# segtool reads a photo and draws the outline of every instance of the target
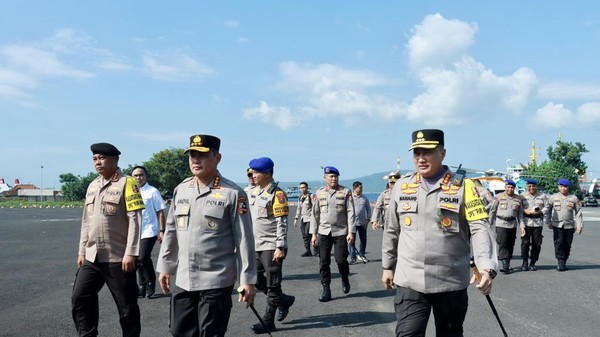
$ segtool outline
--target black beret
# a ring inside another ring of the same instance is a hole
[[[107,143],[95,143],[90,146],[91,152],[94,154],[100,154],[110,156],[117,156],[121,154],[121,153],[114,145]]]

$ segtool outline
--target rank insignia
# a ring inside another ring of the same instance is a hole
[[[207,228],[211,230],[216,230],[218,226],[216,222],[212,221],[209,221],[207,225]]]
[[[411,205],[409,203],[405,203],[402,207],[403,210],[406,211],[410,210],[411,209]]]
[[[408,184],[408,187],[411,188],[415,188],[419,187],[419,184],[415,183],[412,183]]]
[[[401,186],[401,189],[404,190],[408,188],[408,184],[407,183],[403,183]]]
[[[215,193],[211,194],[210,196],[216,199],[222,199],[225,197],[218,192]]]
[[[412,223],[412,219],[408,216],[407,215],[404,219],[404,222],[405,226],[411,226]]]
[[[415,190],[411,189],[408,189],[401,191],[405,194],[415,194],[418,192]]]
[[[449,218],[442,218],[440,222],[441,222],[441,225],[445,228],[447,228],[451,226],[452,224],[452,220]]]

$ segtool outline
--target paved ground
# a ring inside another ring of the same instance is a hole
[[[0,209],[0,336],[75,336],[70,311],[70,296],[74,279],[81,209]],[[562,273],[555,271],[551,232],[546,228],[539,272],[516,272],[507,276],[501,275],[495,280],[492,298],[510,336],[597,336],[600,319],[600,264],[598,244],[600,240],[600,209],[585,209],[586,228],[581,236],[576,236],[569,271]],[[299,229],[291,227],[289,237],[290,252],[284,267],[284,292],[297,296],[286,322],[277,325],[278,329],[272,336],[392,336],[395,322],[391,295],[382,289],[380,258],[381,232],[369,230],[368,256],[372,262],[350,266],[352,290],[347,296],[342,293],[338,275],[334,274],[332,285],[334,300],[324,304],[317,301],[320,291],[317,258],[301,258],[303,249]],[[471,287],[468,313],[465,322],[465,336],[503,336],[485,299]],[[142,318],[142,336],[169,336],[167,324],[169,303],[168,296],[154,299],[140,299]],[[109,292],[104,288],[100,294],[101,308],[100,336],[120,336],[117,313]],[[251,336],[250,325],[256,322],[252,312],[235,302],[229,327],[228,336]],[[257,309],[262,315],[266,298],[261,294],[257,299]],[[435,336],[431,319],[427,336]],[[517,255],[513,266],[521,265]]]

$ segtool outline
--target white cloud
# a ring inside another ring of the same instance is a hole
[[[17,71],[35,76],[48,77],[69,77],[79,79],[84,79],[94,76],[87,72],[76,69],[67,65],[59,59],[57,54],[36,47],[21,45],[9,45],[0,48],[0,56],[8,67]]]
[[[238,40],[239,43],[245,44],[250,42],[249,39],[248,39],[244,37],[239,37]]]
[[[586,103],[580,106],[577,110],[577,115],[578,125],[585,127],[596,127],[600,125],[600,102],[593,102],[589,103]]]
[[[225,22],[224,21],[225,26],[230,29],[235,29],[239,27],[239,22],[234,20],[229,20]]]
[[[195,59],[191,56],[181,51],[172,51],[164,53],[148,53],[143,57],[144,69],[145,73],[154,79],[170,81],[194,81],[201,80],[214,74],[215,70]]]
[[[574,112],[567,108],[562,104],[557,104],[550,102],[540,109],[538,109],[532,118],[532,124],[539,128],[550,129],[564,129],[565,127],[574,128],[597,128],[600,124],[600,102],[591,102],[580,105],[575,112]]]
[[[126,62],[116,61],[117,60],[110,61],[112,60],[105,60],[107,61],[102,61],[96,64],[96,66],[102,69],[110,70],[115,71],[126,71],[134,69],[131,65]]]
[[[542,99],[553,100],[570,100],[574,99],[581,100],[600,100],[600,85],[588,83],[579,83],[564,81],[566,82],[553,82],[540,85],[538,92],[538,97]]]
[[[274,125],[283,130],[286,130],[299,125],[303,119],[301,116],[292,113],[289,108],[285,107],[269,106],[265,101],[261,101],[258,107],[245,109],[243,111],[244,117],[248,119],[259,119],[265,123]]]

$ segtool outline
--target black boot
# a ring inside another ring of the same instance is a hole
[[[155,287],[155,283],[151,282],[148,282],[146,286],[146,296],[147,298],[151,298],[155,293],[156,288]]]
[[[328,284],[323,284],[323,291],[319,299],[320,302],[327,302],[331,300],[331,294],[330,285]]]
[[[558,263],[557,270],[562,272],[568,270],[568,268],[566,266],[566,260],[564,259],[558,259]]]
[[[251,328],[255,334],[263,334],[272,332],[276,330],[276,328],[274,324],[275,314],[277,307],[270,304],[268,304],[265,313],[262,318],[265,325],[264,327],[260,322],[253,324]]]
[[[309,250],[305,251],[305,252],[301,254],[301,257],[307,257],[312,256],[312,252],[311,254],[310,250]]]
[[[342,276],[342,289],[344,294],[350,293],[349,292],[351,287],[350,284],[348,276]]]
[[[142,297],[142,298],[146,296],[146,283],[141,283],[138,289],[138,297]]]
[[[528,261],[527,260],[523,260],[523,263],[521,267],[521,271],[528,271],[529,269]]]
[[[529,270],[532,271],[537,271],[537,268],[535,264],[537,262],[533,261],[530,263]]]
[[[293,305],[295,301],[295,297],[293,296],[287,295],[283,295],[283,299],[282,302],[278,308],[279,311],[277,317],[277,321],[281,322],[282,321],[286,318],[289,312],[289,308]]]
[[[502,266],[500,270],[501,272],[505,274],[509,274],[510,272],[510,263],[508,259],[502,259],[501,262],[502,262]]]

